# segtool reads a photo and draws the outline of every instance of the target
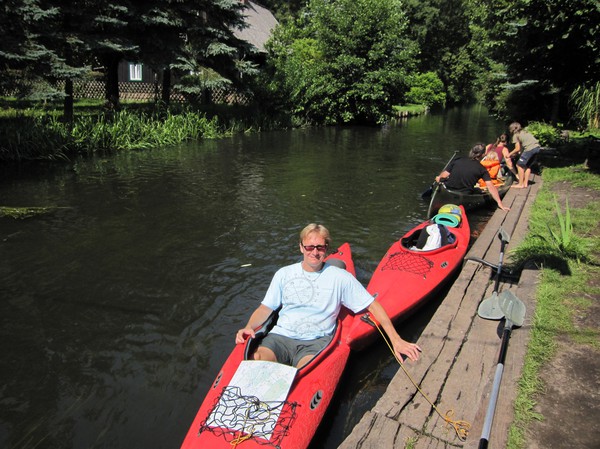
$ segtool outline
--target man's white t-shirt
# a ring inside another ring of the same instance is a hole
[[[355,313],[360,312],[370,306],[374,299],[366,290],[355,277],[345,270],[325,263],[322,269],[318,272],[308,272],[303,270],[301,262],[278,269],[274,276],[263,300],[262,304],[276,311],[281,305],[278,322],[271,332],[300,340],[310,340],[329,335],[334,331],[338,314],[342,305],[346,307]]]

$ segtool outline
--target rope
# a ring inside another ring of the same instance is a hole
[[[251,424],[246,431],[246,426],[248,421],[250,417],[251,408],[249,407],[245,411],[244,421],[242,425],[242,430],[239,431],[237,435],[230,443],[231,447],[235,449],[239,445],[248,440],[252,438],[255,432],[255,424]],[[255,421],[261,421],[264,423],[268,422],[268,421],[271,416],[271,409],[268,404],[262,401],[257,400],[253,405],[255,406],[255,411],[261,413],[257,413],[257,418],[252,419]],[[266,417],[258,418],[258,414],[265,415],[266,412]],[[247,435],[243,435],[244,432]]]
[[[401,358],[398,357],[385,333],[381,329],[380,324],[373,316],[369,315],[369,319],[371,320],[382,336],[386,344],[398,362],[400,366],[411,382],[415,387],[423,396],[436,412],[446,423],[446,429],[453,427],[460,441],[466,441],[471,425],[469,422],[462,420],[453,420],[454,412],[452,409],[448,410],[444,416],[437,407],[422,390],[413,379],[406,369]]]

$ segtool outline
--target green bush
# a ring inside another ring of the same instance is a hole
[[[558,145],[561,141],[561,131],[553,126],[549,124],[542,122],[532,122],[527,126],[527,130],[538,139],[539,143],[543,146],[554,146]]]
[[[421,74],[411,77],[409,82],[410,88],[406,96],[406,102],[412,104],[421,104],[430,107],[436,105],[445,106],[446,100],[446,95],[444,91],[444,85],[440,78],[433,71]]]

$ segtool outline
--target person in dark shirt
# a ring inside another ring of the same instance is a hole
[[[480,162],[485,153],[485,144],[478,143],[471,149],[468,157],[457,158],[450,163],[447,168],[443,171],[435,178],[436,182],[444,181],[447,188],[467,193],[474,193],[480,190],[476,187],[479,179],[483,179],[490,194],[497,204],[499,208],[507,212],[510,208],[504,206],[497,189],[493,183],[489,173],[486,169]]]

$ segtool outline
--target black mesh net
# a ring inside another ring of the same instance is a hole
[[[224,438],[234,447],[251,438],[257,443],[278,448],[287,434],[296,417],[296,408],[298,404],[285,401],[261,401],[256,396],[244,396],[239,387],[228,386],[224,388],[223,392],[217,400],[208,418],[200,426],[199,433],[206,432],[211,432]]]

